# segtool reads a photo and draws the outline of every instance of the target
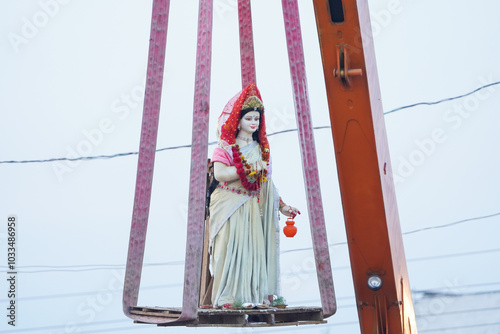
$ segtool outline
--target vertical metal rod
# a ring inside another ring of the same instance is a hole
[[[239,29],[240,41],[240,49],[242,84],[242,88],[244,88],[251,83],[256,83],[256,77],[255,62],[254,49],[252,25],[251,7],[250,0],[238,0]]]
[[[200,0],[199,13],[195,90],[193,114],[190,182],[188,212],[188,228],[186,248],[185,276],[184,287],[183,309],[181,318],[197,318],[198,314],[204,234],[207,166],[208,145],[210,89],[212,38],[212,22],[213,0]]]
[[[127,316],[132,317],[129,310],[131,306],[137,306],[138,297],[143,261],[151,194],[159,116],[161,100],[165,55],[169,8],[170,0],[154,0],[153,5],[147,75],[141,135],[133,212],[123,296],[123,311]]]
[[[294,100],[300,143],[308,207],[318,279],[324,316],[328,317],[336,313],[336,302],[326,229],[323,210],[313,131],[305,70],[305,64],[298,7],[297,0],[282,0],[283,11],[290,68],[293,86]]]
[[[206,178],[206,159],[208,151],[208,137],[212,26],[213,0],[200,0],[199,11],[198,39],[193,119],[191,178],[189,196],[188,233],[186,251],[184,293],[182,314],[179,318],[165,319],[154,317],[131,315],[130,306],[137,306],[138,293],[140,284],[151,193],[156,145],[165,53],[169,0],[155,0],[153,4],[153,16],[151,30],[150,49],[142,130],[134,208],[125,282],[123,302],[124,314],[136,320],[152,323],[187,322],[197,319],[201,271],[205,206]]]

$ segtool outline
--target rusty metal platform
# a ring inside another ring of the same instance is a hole
[[[323,319],[323,310],[319,307],[289,307],[282,309],[272,307],[270,308],[254,308],[224,309],[202,308],[198,309],[198,319],[190,322],[168,322],[175,318],[179,318],[182,312],[182,308],[150,307],[130,307],[130,313],[136,315],[161,318],[165,318],[166,322],[156,324],[159,326],[176,326],[199,327],[258,327],[281,326],[295,326],[309,324],[323,324],[327,322]],[[136,323],[146,323],[144,322],[136,321]]]

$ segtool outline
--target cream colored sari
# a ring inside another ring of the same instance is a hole
[[[260,304],[267,300],[268,295],[279,295],[279,239],[278,208],[279,195],[274,185],[269,171],[267,180],[260,189],[260,194],[248,192],[242,185],[240,180],[220,184],[211,195],[210,214],[210,240],[211,270],[213,277],[212,304],[215,307],[233,303],[237,301]],[[259,143],[254,142],[239,149],[250,165],[262,162]]]

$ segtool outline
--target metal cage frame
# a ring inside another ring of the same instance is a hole
[[[137,306],[145,244],[151,194],[161,98],[169,9],[170,0],[153,0],[153,7],[147,77],[134,204],[123,296],[123,311],[129,317],[139,322],[162,324],[183,325],[195,322],[198,317],[204,226],[206,183],[206,159],[208,152],[208,129],[211,64],[211,47],[213,0],[200,0],[199,9],[198,38],[192,137],[188,224],[189,237],[187,237],[183,304],[181,315],[168,318],[159,318],[154,316],[133,314],[131,308]],[[325,319],[336,312],[336,303],[328,243],[322,203],[316,155],[307,88],[302,41],[297,0],[282,0],[287,43],[302,161],[317,272],[322,305],[322,314]],[[238,0],[242,86],[256,81],[250,0]]]

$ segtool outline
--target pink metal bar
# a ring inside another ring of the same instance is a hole
[[[317,272],[324,317],[328,317],[334,314],[337,309],[326,229],[323,210],[315,146],[308,95],[301,30],[299,16],[297,0],[282,0],[283,11],[291,75],[292,79],[295,105],[305,183],[307,195],[307,200]]]
[[[188,229],[186,251],[183,309],[181,318],[197,318],[198,312],[201,280],[202,258],[204,238],[205,211],[207,167],[208,144],[211,64],[212,40],[212,22],[213,0],[200,0],[196,67],[192,135],[190,185],[188,211]]]
[[[135,201],[125,283],[123,304],[124,312],[127,316],[141,322],[167,324],[183,324],[198,319],[198,303],[200,290],[205,211],[206,177],[206,161],[208,153],[208,138],[211,54],[213,0],[200,0],[199,11],[198,39],[193,122],[191,166],[191,177],[189,197],[188,232],[186,252],[183,307],[180,317],[169,319],[145,316],[131,315],[130,306],[137,306],[138,293],[142,268],[151,191],[161,95],[162,81],[166,41],[167,21],[169,4],[169,0],[155,0],[153,6],[153,17],[151,30],[150,53],[148,65],[148,78],[144,111]]]
[[[244,88],[251,83],[256,83],[256,77],[255,62],[254,49],[252,25],[251,7],[250,0],[238,0],[239,29],[240,39],[240,54],[241,62],[242,84],[242,88]]]
[[[137,305],[141,276],[148,220],[152,185],[155,156],[163,77],[169,9],[170,0],[153,0],[152,16],[146,86],[139,154],[138,159],[138,167],[131,229],[123,296],[123,312],[129,317],[136,320],[147,322],[157,322],[154,318],[137,316],[130,313],[130,307]]]

